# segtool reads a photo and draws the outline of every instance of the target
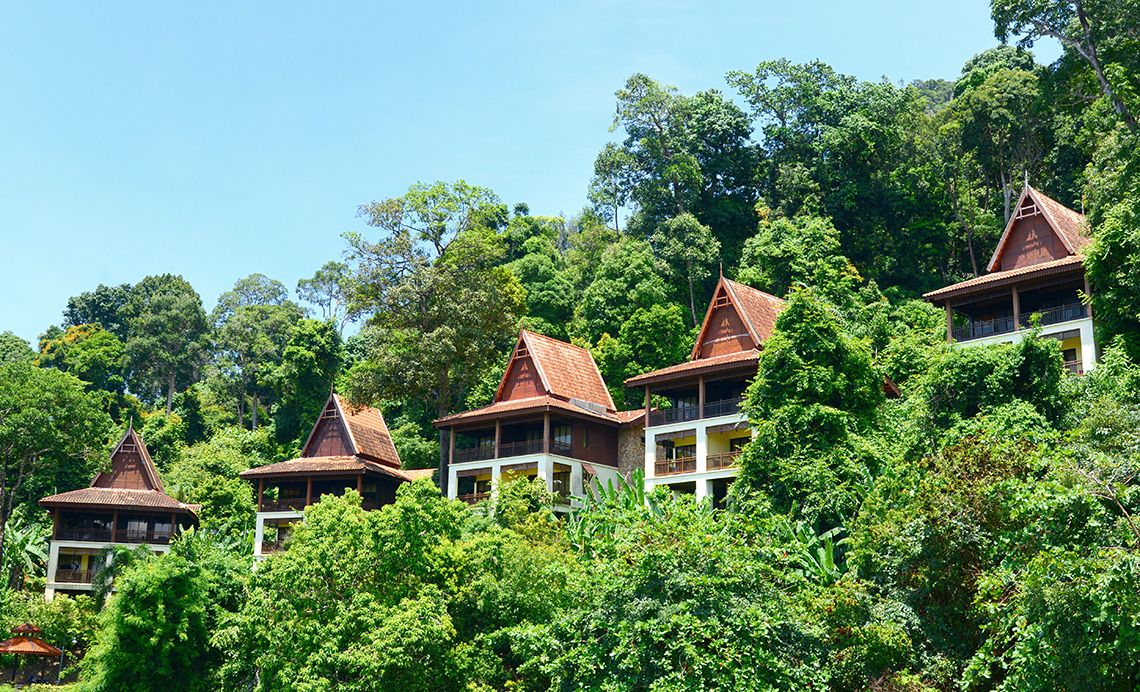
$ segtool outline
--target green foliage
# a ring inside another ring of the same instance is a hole
[[[118,338],[98,325],[85,324],[70,327],[57,338],[41,338],[38,364],[42,367],[53,367],[73,374],[88,383],[89,389],[105,391],[114,394],[122,394],[125,386],[124,371],[124,345]]]
[[[129,384],[132,393],[150,404],[158,401],[161,393],[165,393],[167,413],[171,413],[173,397],[176,390],[186,386],[203,359],[208,325],[199,295],[182,276],[168,275],[146,277],[131,290],[129,301],[123,309],[128,325],[126,347],[127,358],[132,375]]]
[[[791,219],[779,218],[769,224],[761,224],[759,233],[746,241],[737,279],[741,282],[777,296],[785,296],[796,283],[811,286],[833,301],[846,300],[861,281],[861,277],[846,257],[842,256],[839,234],[829,219],[807,216],[799,216]]]
[[[88,291],[68,299],[67,306],[63,314],[63,325],[65,329],[89,324],[98,325],[124,343],[129,337],[130,302],[132,295],[132,285],[126,284],[111,287],[101,284],[93,291]]]
[[[27,503],[29,511],[37,511],[33,502],[52,493],[54,488],[69,489],[80,487],[89,481],[88,471],[98,457],[110,428],[110,419],[102,410],[98,396],[85,392],[82,382],[72,375],[51,369],[40,369],[27,362],[0,365],[0,527],[6,524],[16,505]],[[4,534],[0,530],[0,562],[5,558]]]
[[[0,334],[0,363],[11,363],[31,360],[35,358],[35,353],[27,341],[19,337],[10,331],[6,331]]]
[[[771,498],[781,513],[797,508],[797,515],[821,529],[840,525],[859,508],[861,483],[877,472],[881,450],[866,434],[876,419],[878,407],[883,401],[882,378],[873,365],[868,344],[848,334],[833,309],[807,289],[794,290],[761,354],[757,376],[747,391],[745,404],[754,428],[754,442],[747,446],[741,461],[740,481]]]
[[[300,444],[309,433],[331,392],[342,363],[340,336],[333,322],[302,319],[290,328],[286,336],[287,341],[275,373],[281,397],[273,408],[275,438],[282,444],[293,442]]]
[[[252,467],[263,465],[273,460],[273,452],[266,430],[250,431],[235,426],[218,432],[210,440],[187,448],[181,458],[164,473],[164,481],[169,492],[183,501],[202,505],[200,516],[203,529],[239,528],[244,529],[251,526],[255,511],[254,490],[249,483],[239,478],[238,474]]]
[[[0,564],[0,585],[6,585],[10,588],[19,588],[28,580],[43,576],[48,562],[48,544],[51,534],[50,527],[29,521],[22,512],[10,516],[4,529],[4,551]]]
[[[600,372],[609,386],[612,397],[619,408],[644,406],[643,392],[628,390],[623,385],[624,379],[682,362],[687,359],[693,339],[693,330],[687,327],[683,309],[678,304],[654,305],[647,309],[638,308],[621,327],[615,338],[605,333],[592,351]]]
[[[134,563],[115,581],[116,592],[100,616],[97,643],[83,662],[83,691],[124,690],[142,692],[152,690],[217,690],[215,675],[223,653],[211,641],[212,630],[218,625],[218,613],[234,603],[216,600],[225,593],[226,583],[244,572],[234,566],[224,574],[211,574],[209,567],[199,562],[193,551],[174,550],[169,554]]]
[[[581,314],[584,319],[587,339],[595,343],[602,334],[618,334],[623,324],[628,321],[638,308],[646,309],[666,303],[668,290],[663,278],[665,271],[660,261],[656,259],[649,243],[624,236],[620,242],[607,248],[602,256],[593,281],[585,291],[582,299]]]
[[[0,588],[0,629],[7,632],[17,625],[29,622],[42,629],[41,639],[61,649],[66,648],[68,664],[74,662],[76,656],[81,656],[95,642],[98,626],[99,609],[93,599],[86,595],[70,596],[66,594],[58,594],[48,603],[40,591],[7,590]]]

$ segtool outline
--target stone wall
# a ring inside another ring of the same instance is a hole
[[[632,471],[636,469],[644,469],[645,449],[644,427],[641,423],[630,426],[623,426],[619,429],[618,446],[618,469],[621,476],[628,480],[631,476]]]

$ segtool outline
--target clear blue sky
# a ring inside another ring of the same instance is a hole
[[[527,202],[534,214],[571,216],[582,207],[594,157],[610,138],[615,90],[635,71],[677,86],[685,93],[725,86],[726,71],[753,68],[764,59],[820,60],[862,79],[955,78],[966,59],[995,44],[987,1],[777,2],[619,2],[597,1],[444,3],[242,2],[8,2],[0,10],[0,327],[33,342],[48,325],[59,322],[68,297],[105,284],[134,283],[149,274],[180,273],[200,292],[208,312],[235,280],[259,271],[290,287],[342,252],[341,232],[365,228],[355,216],[357,204],[402,194],[413,182],[458,179],[489,187],[508,203]],[[1043,63],[1056,58],[1057,47],[1040,45],[1036,54]]]

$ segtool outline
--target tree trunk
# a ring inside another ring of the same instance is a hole
[[[246,389],[244,379],[241,383],[238,407],[239,427],[244,428],[244,410],[246,395]]]
[[[692,275],[691,262],[690,262],[688,279],[690,294],[690,307],[694,327],[697,325],[697,315],[695,309],[695,304],[694,289]]]
[[[175,374],[172,369],[168,374],[166,405],[166,415],[168,419],[171,415],[172,411],[172,401],[175,384]]]
[[[259,398],[257,394],[253,394],[251,397],[252,407],[252,414],[251,430],[256,430],[258,423],[258,418]]]

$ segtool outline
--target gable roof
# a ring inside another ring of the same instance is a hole
[[[124,456],[131,453],[137,453],[141,460],[143,476],[147,483],[148,489],[164,494],[164,488],[156,468],[142,439],[133,428],[133,418],[125,433],[110,455],[111,461],[111,472],[98,472],[91,482],[89,487],[96,487],[101,480],[109,476],[113,477],[116,467],[125,463]]]
[[[304,444],[301,458],[319,458],[311,454],[310,446],[326,414],[331,413],[342,422],[347,433],[350,450],[353,454],[397,468],[401,466],[399,455],[394,445],[382,414],[379,410],[368,406],[352,407],[343,405],[337,394],[332,392]]]
[[[784,301],[776,297],[754,288],[728,279],[722,275],[714,291],[690,355],[691,361],[700,358],[700,348],[716,307],[717,299],[723,290],[729,302],[743,322],[754,344],[758,346],[772,334],[777,316],[784,306]]]
[[[987,266],[987,272],[993,272],[1006,246],[1007,241],[1015,224],[1020,218],[1016,212],[1021,210],[1028,202],[1037,206],[1054,232],[1060,239],[1071,255],[1079,254],[1083,248],[1091,241],[1086,232],[1085,216],[1063,205],[1027,184],[1014,207],[1015,212],[1011,217]]]
[[[604,406],[607,411],[616,411],[615,405],[591,353],[587,349],[523,329],[512,353],[512,363],[523,346],[534,365],[546,394],[565,400],[576,399]],[[508,366],[496,392],[493,403],[500,403],[511,370]]]

